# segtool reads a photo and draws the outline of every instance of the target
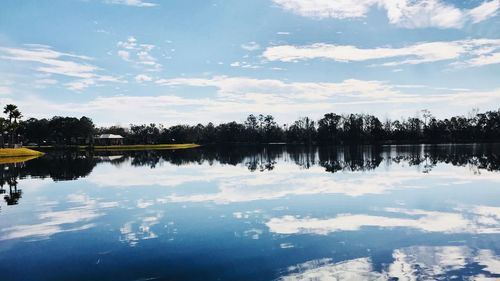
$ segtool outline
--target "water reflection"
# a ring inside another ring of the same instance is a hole
[[[4,199],[7,205],[17,205],[22,196],[22,190],[18,188],[18,183],[19,171],[25,167],[25,162],[16,163],[2,164],[0,166],[1,171],[0,174],[0,194],[4,194]]]
[[[403,172],[393,173],[390,178],[373,173],[368,177],[360,176],[355,179],[346,180],[328,177],[316,169],[322,167],[328,173],[370,171],[378,168],[383,162],[385,166],[393,164],[416,167],[423,173],[430,173],[434,167],[440,163],[468,168],[473,174],[479,174],[483,171],[500,171],[499,147],[492,145],[384,146],[324,147],[292,146],[274,145],[270,146],[210,147],[199,149],[172,151],[150,151],[111,153],[98,153],[70,151],[59,151],[49,152],[46,156],[22,163],[0,164],[0,193],[7,193],[4,198],[8,205],[17,205],[22,195],[22,190],[17,187],[19,178],[50,178],[55,181],[74,180],[91,176],[89,180],[100,185],[143,185],[154,184],[174,186],[191,182],[216,179],[221,181],[221,193],[205,196],[198,194],[194,197],[187,197],[174,195],[166,199],[172,201],[208,201],[233,202],[242,200],[230,195],[240,193],[249,200],[277,198],[290,194],[340,193],[356,196],[367,194],[376,194],[403,187],[405,182],[417,179],[419,176],[411,172]],[[296,171],[290,165],[282,165],[274,175],[274,181],[264,176],[255,178],[238,170],[225,168],[221,171],[221,165],[246,166],[250,172],[274,171],[278,162],[295,164],[299,169],[313,169],[315,174],[308,172],[301,176],[291,174]],[[172,174],[165,171],[164,162],[178,167],[185,165],[193,169],[199,169],[191,164],[212,167],[199,170],[197,175]],[[238,191],[244,186],[266,186],[266,182],[276,186],[279,182],[284,189],[275,186],[272,190],[266,189],[266,196],[257,190],[253,196],[248,190]],[[103,174],[91,174],[96,165],[105,163],[124,168]],[[159,170],[146,177],[139,175],[145,171],[132,170],[126,167],[146,167]],[[465,181],[470,178],[436,174],[435,175]],[[241,181],[234,181],[234,177],[240,177]],[[116,179],[126,179],[121,182]]]
[[[314,280],[318,281],[335,280],[457,280],[498,280],[500,276],[500,257],[496,256],[490,249],[474,249],[464,246],[418,246],[393,250],[393,262],[385,267],[382,271],[375,271],[372,259],[368,257],[359,258],[340,262],[335,262],[330,258],[317,259],[289,267],[286,274],[278,279],[283,281],[304,280]]]
[[[103,215],[102,210],[108,208],[116,207],[116,202],[100,202],[85,195],[81,194],[71,194],[64,199],[70,206],[63,210],[55,210],[50,206],[45,210],[39,213],[37,218],[40,222],[33,224],[19,224],[2,229],[2,233],[0,240],[5,240],[21,238],[40,239],[44,239],[58,233],[84,230],[95,226],[91,221]]]
[[[18,165],[12,164],[0,164],[3,177],[17,176],[19,178],[31,177],[44,178],[49,177],[56,181],[67,180],[73,180],[90,175],[98,163],[110,163],[118,166],[129,161],[132,166],[145,166],[154,168],[164,163],[172,164],[177,166],[194,164],[212,164],[244,165],[251,171],[270,171],[274,169],[277,162],[281,161],[293,163],[304,169],[308,169],[317,166],[323,167],[328,172],[348,171],[352,172],[373,170],[380,166],[383,161],[387,164],[393,163],[400,164],[406,163],[411,166],[417,166],[424,172],[429,172],[439,163],[451,164],[455,166],[467,166],[476,171],[484,170],[489,171],[500,171],[500,147],[493,145],[441,145],[417,146],[387,146],[317,147],[274,145],[266,146],[208,147],[197,149],[170,151],[147,151],[111,153],[99,152],[53,151],[44,156]],[[12,166],[16,166],[12,171],[8,168]]]
[[[387,146],[321,147],[269,145],[271,146],[209,147],[194,150],[105,153],[54,151],[43,157],[22,163],[0,164],[0,191],[3,197],[0,217],[0,269],[8,280],[32,280],[29,276],[43,276],[43,280],[144,280],[152,277],[161,280],[195,280],[202,276],[207,280],[492,280],[500,278],[499,258],[500,246],[499,145]],[[28,265],[22,273],[1,265],[8,262]],[[75,270],[81,272],[81,278],[72,279]]]
[[[333,218],[321,219],[306,217],[308,218],[300,218],[293,216],[286,216],[279,218],[273,218],[266,223],[271,232],[283,234],[311,233],[325,235],[329,233],[343,231],[357,231],[364,227],[393,228],[397,227],[415,229],[426,232],[459,233],[476,233],[480,234],[489,233],[500,233],[500,207],[482,206],[475,206],[453,212],[443,212],[420,210],[412,210],[396,208],[387,208],[382,210],[390,215],[384,216],[378,216],[363,214],[340,214]]]

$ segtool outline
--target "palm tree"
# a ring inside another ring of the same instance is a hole
[[[13,126],[12,130],[13,140],[16,135],[17,134],[15,134],[19,125],[18,122],[18,120],[22,118],[23,116],[21,112],[17,109],[12,112],[12,117],[14,120],[13,124],[11,125]],[[16,142],[20,141],[18,140],[20,139],[15,139]]]
[[[4,113],[7,114],[7,115],[9,119],[9,124],[13,123],[12,122],[13,116],[13,112],[14,112],[19,109],[18,108],[16,105],[12,104],[9,104],[4,107]]]
[[[17,123],[18,119],[22,118],[23,116],[21,112],[17,109],[13,111],[12,116],[14,119],[14,123]]]
[[[11,135],[9,143],[11,144],[9,145],[13,145],[14,141],[14,135],[15,131],[17,128],[17,120],[21,118],[23,116],[22,115],[17,106],[13,104],[7,104],[4,108],[4,113],[8,115],[9,121],[8,123]],[[12,122],[13,120],[14,118],[14,122]]]

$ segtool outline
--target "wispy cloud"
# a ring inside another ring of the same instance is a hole
[[[424,42],[398,48],[394,47],[361,48],[350,45],[339,45],[323,43],[319,43],[301,46],[288,45],[274,46],[268,47],[263,53],[264,58],[271,61],[294,62],[303,60],[318,59],[327,59],[342,62],[355,62],[375,60],[390,60],[380,65],[393,66],[407,64],[417,64],[441,61],[456,61],[463,59],[464,65],[475,66],[498,63],[500,50],[500,39],[469,39],[467,40],[428,42]]]
[[[284,9],[303,16],[317,18],[321,19],[326,18],[335,18],[339,19],[354,18],[361,18],[366,17],[369,11],[374,8],[380,8],[386,11],[389,22],[396,25],[407,28],[423,28],[427,27],[448,28],[462,28],[466,22],[478,23],[485,20],[495,15],[500,7],[500,0],[485,1],[480,5],[472,9],[461,9],[453,5],[440,0],[349,0],[341,1],[319,0],[272,0],[275,4]]]
[[[116,77],[100,74],[102,69],[89,63],[93,59],[89,57],[67,53],[57,51],[48,46],[40,45],[27,45],[23,48],[0,47],[0,59],[21,62],[29,63],[33,64],[33,69],[41,74],[56,75],[77,79],[64,84],[71,90],[81,90],[100,81],[103,82],[117,82],[120,80]],[[47,84],[57,84],[55,83],[44,83]]]
[[[94,72],[100,68],[87,63],[91,58],[84,56],[80,56],[56,51],[46,47],[36,46],[38,47],[26,48],[14,48],[0,47],[0,59],[16,61],[33,62],[39,65],[34,69],[40,72],[82,78],[90,78],[94,76]]]
[[[135,76],[135,80],[140,83],[145,82],[149,82],[153,80],[153,78],[145,74],[140,74]]]
[[[406,87],[402,85],[395,85],[382,81],[349,79],[335,83],[329,82],[290,82],[272,79],[257,79],[245,77],[235,77],[219,76],[208,78],[180,78],[153,80],[158,86],[169,87],[168,91],[178,93],[153,96],[134,94],[105,96],[78,103],[64,103],[49,101],[32,96],[12,100],[9,95],[0,100],[2,104],[15,102],[33,117],[47,117],[55,114],[66,115],[89,115],[99,124],[110,124],[106,122],[140,123],[161,122],[168,124],[184,123],[195,124],[200,122],[205,123],[209,120],[216,123],[231,120],[239,120],[247,114],[258,112],[270,113],[283,122],[293,121],[299,116],[318,118],[326,112],[334,111],[338,113],[361,112],[374,114],[383,117],[395,110],[408,110],[411,114],[416,106],[433,110],[442,116],[449,116],[458,112],[467,112],[472,107],[479,107],[483,110],[496,109],[495,105],[500,101],[500,88],[487,91],[476,91],[464,89],[439,89],[435,87]],[[76,90],[95,85],[92,81],[81,79],[68,86]],[[198,87],[204,98],[183,95],[191,87]],[[136,76],[137,80],[146,82],[149,78]],[[446,111],[441,107],[443,103],[447,104]],[[399,118],[401,113],[397,113],[394,117]]]
[[[142,0],[106,0],[105,3],[111,4],[122,5],[138,7],[154,7],[158,5],[158,4],[150,2],[146,2]]]
[[[237,67],[251,69],[257,69],[261,68],[261,66],[252,64],[245,61],[235,61],[230,64],[231,67]]]
[[[288,82],[272,79],[259,79],[243,77],[237,77],[217,76],[212,78],[188,78],[162,79],[155,81],[158,85],[170,86],[218,87],[218,96],[226,98],[235,98],[250,101],[267,100],[271,98],[280,99],[299,99],[313,101],[345,96],[352,97],[377,98],[397,97],[400,94],[384,82],[350,79],[337,83]]]
[[[469,15],[472,21],[472,22],[477,23],[485,20],[496,15],[500,9],[500,1],[496,0],[493,0],[488,2],[488,1],[484,2],[479,6],[469,11],[468,12],[468,16]]]
[[[251,42],[245,43],[241,45],[241,48],[248,51],[255,51],[260,49],[260,45],[257,43],[253,41]]]
[[[142,44],[138,43],[136,38],[130,35],[126,41],[119,41],[117,44],[118,49],[117,54],[120,58],[128,62],[134,63],[136,65],[141,66],[145,68],[149,71],[157,71],[161,69],[162,65],[158,63],[156,58],[151,55],[151,51],[157,47],[152,44]]]

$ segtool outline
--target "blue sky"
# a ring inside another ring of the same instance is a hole
[[[89,116],[99,125],[123,125],[154,122],[168,125],[183,123],[241,121],[250,113],[272,114],[281,122],[286,123],[302,116],[318,118],[327,112],[347,113],[351,112],[375,114],[382,119],[416,115],[419,110],[426,108],[439,118],[468,113],[473,107],[482,110],[499,109],[500,100],[500,0],[447,1],[443,0],[255,0],[249,1],[195,0],[89,0],[13,1],[2,1],[0,12],[0,104],[17,103],[26,117],[50,117],[54,115]]]

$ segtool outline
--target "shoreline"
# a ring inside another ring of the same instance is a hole
[[[492,144],[500,144],[500,141],[479,141],[477,142],[397,142],[389,143],[385,142],[373,143],[338,143],[334,144],[322,143],[307,143],[281,142],[261,143],[239,142],[214,143],[198,144],[193,143],[175,144],[145,144],[123,145],[97,145],[93,146],[83,145],[53,145],[31,146],[22,146],[33,151],[40,150],[44,151],[48,150],[69,149],[90,150],[99,151],[138,150],[163,150],[186,149],[202,147],[223,146],[266,146],[270,145],[303,146],[413,146],[417,145],[430,146],[465,145]]]
[[[8,158],[25,157],[36,157],[44,155],[45,153],[35,150],[28,148],[25,147],[21,148],[0,148],[0,159]]]
[[[89,146],[80,147],[80,149],[86,149],[90,148],[96,151],[125,151],[125,150],[129,151],[152,150],[166,150],[185,149],[196,148],[201,146],[197,144],[156,144],[154,145],[119,145],[103,146],[99,146],[87,147]]]
[[[202,145],[191,143],[186,144],[152,144],[122,145],[108,145],[110,146],[102,145],[89,146],[81,145],[53,146],[49,145],[41,146],[25,146],[26,148],[47,150],[54,149],[76,149],[83,150],[106,151],[125,151],[156,150],[168,150],[183,149],[196,148]]]

